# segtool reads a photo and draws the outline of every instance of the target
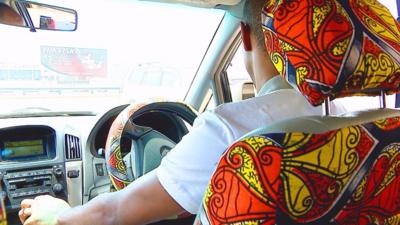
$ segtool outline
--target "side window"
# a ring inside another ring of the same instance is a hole
[[[229,83],[232,100],[233,102],[253,97],[255,93],[255,89],[250,77],[246,70],[243,58],[243,49],[242,45],[240,45],[233,58],[227,70],[227,75]]]
[[[233,102],[243,100],[249,98],[254,97],[255,93],[255,89],[250,77],[247,72],[244,62],[243,57],[242,45],[240,45],[234,55],[226,70],[220,75],[221,83],[222,88],[229,87],[225,92]],[[209,96],[206,101],[199,110],[211,110],[218,106],[218,102],[217,97],[213,93],[212,89],[210,88]],[[225,99],[226,102],[230,102],[230,100]]]

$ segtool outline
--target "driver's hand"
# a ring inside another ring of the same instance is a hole
[[[21,202],[21,209],[19,212],[19,217],[21,221],[25,225],[56,225],[58,216],[62,213],[71,207],[64,200],[58,199],[48,195],[39,196],[34,199],[26,199]]]

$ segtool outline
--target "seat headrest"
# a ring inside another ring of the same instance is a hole
[[[328,97],[333,98],[359,95],[366,96],[373,96],[380,95],[381,91],[387,94],[397,93],[400,89],[400,25],[385,6],[375,0],[314,0],[310,1],[300,0],[268,0],[264,8],[262,17],[267,49],[274,64],[281,75],[302,93],[312,105],[319,105]]]

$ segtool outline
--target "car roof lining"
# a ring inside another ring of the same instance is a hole
[[[154,2],[171,3],[175,3],[187,5],[197,7],[210,8],[214,8],[218,6],[223,5],[230,6],[237,5],[242,0],[142,0],[145,1]]]
[[[156,2],[172,4],[180,4],[194,7],[207,8],[212,8],[221,9],[230,12],[233,16],[238,18],[242,18],[243,12],[243,7],[246,0],[143,0],[141,1]]]

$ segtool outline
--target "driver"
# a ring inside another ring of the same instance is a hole
[[[72,208],[64,201],[48,196],[40,196],[33,199],[26,199],[22,201],[19,216],[24,225],[73,225],[144,224],[172,217],[187,211],[194,214],[198,211],[205,188],[220,157],[224,151],[232,143],[248,132],[257,128],[280,120],[307,115],[320,115],[323,110],[311,106],[306,99],[281,78],[270,59],[264,42],[264,35],[261,24],[261,10],[267,0],[249,0],[245,6],[245,15],[241,24],[241,28],[246,68],[252,79],[258,92],[257,97],[234,103],[225,104],[203,114],[196,119],[193,129],[183,139],[163,160],[160,166],[155,170],[138,179],[121,191],[100,195],[84,205]],[[339,107],[333,107],[332,112],[337,114]]]

